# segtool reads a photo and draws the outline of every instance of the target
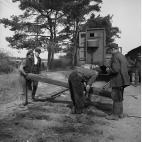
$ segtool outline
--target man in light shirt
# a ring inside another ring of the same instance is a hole
[[[39,74],[41,70],[41,58],[39,56],[41,52],[42,51],[38,48],[36,48],[34,52],[34,65],[33,66],[32,73],[37,74]],[[32,99],[35,100],[35,96],[38,85],[38,81],[33,81],[33,86],[32,95]]]

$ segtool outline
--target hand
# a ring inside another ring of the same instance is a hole
[[[90,85],[87,85],[86,87],[86,91],[89,92],[90,88]]]
[[[96,76],[100,75],[99,74],[99,71],[96,71]]]
[[[106,71],[109,72],[110,70],[109,66],[108,68],[107,66]]]
[[[23,72],[21,73],[26,77],[27,77],[27,73]]]

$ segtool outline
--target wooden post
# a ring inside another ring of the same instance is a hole
[[[39,74],[35,74],[29,73],[27,77],[29,79],[42,82],[51,84],[64,87],[67,88],[69,88],[69,86],[67,82],[60,81],[52,79],[47,76],[44,76]],[[93,87],[92,88],[93,93],[92,96],[93,94],[96,95],[101,96],[109,98],[111,98],[111,92],[107,90],[101,88]],[[62,93],[62,91],[59,93],[55,94],[55,96],[53,94],[53,97],[57,96],[58,96],[58,94]],[[64,90],[63,91],[63,92],[67,90],[66,89]],[[108,83],[104,84],[106,85]],[[104,87],[105,89],[105,85]]]
[[[42,82],[51,84],[64,87],[67,88],[69,87],[67,82],[60,81],[52,79],[47,76],[42,75],[38,74],[34,74],[30,73],[27,75],[27,78],[33,80]]]

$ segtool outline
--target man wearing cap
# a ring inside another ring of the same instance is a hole
[[[123,54],[119,52],[119,48],[120,47],[116,46],[112,48],[112,57],[111,64],[109,70],[107,69],[112,78],[110,84],[112,88],[112,92],[111,95],[113,102],[113,109],[112,114],[107,116],[106,118],[110,120],[118,120],[118,119],[123,117],[123,95],[124,89],[125,87],[130,85],[130,81],[128,73],[128,64],[127,60]]]
[[[70,75],[68,79],[70,93],[71,95],[71,99],[73,103],[72,112],[73,113],[78,113],[78,114],[82,113],[84,108],[85,108],[86,102],[86,98],[84,90],[85,89],[88,94],[90,89],[90,88],[92,84],[96,79],[98,75],[98,72],[94,70],[87,69],[82,67],[77,67]],[[87,86],[86,87],[86,88],[83,87]],[[84,84],[85,82],[85,86]],[[90,97],[89,95],[88,97]]]
[[[28,90],[31,90],[32,92],[32,99],[35,100],[35,94],[38,86],[38,82],[36,81],[31,81],[31,80],[26,78],[27,74],[30,73],[39,74],[40,72],[41,64],[41,60],[39,56],[39,55],[41,52],[42,51],[38,48],[37,47],[33,53],[33,50],[29,50],[27,53],[26,59],[22,62],[19,69],[20,75],[20,81],[22,88],[23,92],[22,93],[22,97],[26,97],[25,99],[25,103],[24,101],[23,105],[27,105],[28,103]]]
[[[23,102],[23,98],[24,100],[23,105],[26,105],[28,103],[28,99],[27,97],[29,96],[26,96],[29,90],[33,91],[32,90],[31,81],[32,80],[26,79],[27,73],[31,73],[32,72],[33,62],[34,60],[33,59],[34,55],[33,50],[29,50],[26,55],[26,59],[22,61],[19,68],[20,76],[19,78],[22,89],[21,98]]]

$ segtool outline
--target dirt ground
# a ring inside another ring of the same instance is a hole
[[[52,93],[64,88],[48,84],[43,83],[39,83],[39,87],[35,96],[40,100],[36,102],[32,102],[30,96],[29,97],[30,102],[28,106],[24,107],[20,107],[21,100],[19,99],[20,87],[18,81],[18,75],[14,73],[7,75],[0,75],[0,142],[140,142],[141,140],[141,86],[133,87],[135,86],[130,86],[125,89],[124,100],[124,112],[128,116],[118,121],[112,120],[106,120],[105,117],[107,113],[111,112],[112,102],[110,99],[102,97],[96,96],[92,96],[92,106],[89,107],[84,114],[70,114],[70,108],[71,102],[69,92],[67,91],[60,96],[55,99],[49,99]],[[53,72],[47,74],[51,77],[58,80],[67,81],[67,77],[64,77],[64,72]]]

